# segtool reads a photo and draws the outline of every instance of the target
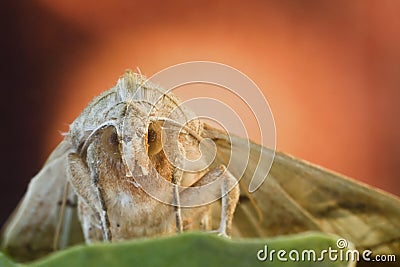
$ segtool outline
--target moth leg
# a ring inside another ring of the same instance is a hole
[[[183,229],[182,218],[180,202],[179,191],[178,186],[180,185],[180,181],[182,176],[182,171],[177,168],[176,168],[173,174],[172,181],[174,185],[173,192],[174,204],[174,208],[176,224],[176,229],[178,233],[182,233]]]
[[[208,172],[198,181],[192,186],[196,186],[194,187],[205,185],[213,182],[218,179],[221,181],[220,186],[221,193],[222,197],[221,202],[221,216],[219,228],[216,231],[219,235],[224,236],[229,236],[232,226],[233,215],[237,205],[239,198],[240,192],[238,183],[236,178],[229,172],[224,165],[220,165],[220,166]],[[185,191],[182,192],[182,197],[188,197],[184,195]],[[232,188],[232,190],[228,191],[229,188]]]
[[[105,205],[100,192],[95,183],[96,177],[92,177],[92,176],[88,168],[79,155],[75,153],[70,153],[68,156],[68,178],[76,193],[79,196],[79,200],[84,202],[94,213],[95,217],[100,221],[100,225],[103,233],[103,241],[111,241],[111,233],[110,226],[106,210]],[[85,237],[89,236],[89,233],[84,233]],[[83,223],[82,218],[80,223]]]
[[[200,225],[199,229],[204,231],[208,231],[212,229],[211,222],[211,208],[210,206],[206,206],[200,221]]]
[[[221,196],[222,194],[221,203],[221,212],[220,225],[218,230],[217,231],[220,235],[224,236],[228,236],[227,233],[227,229],[228,227],[230,231],[231,224],[232,218],[233,220],[233,215],[234,209],[232,209],[232,203],[228,203],[228,196],[226,179],[224,179],[224,181],[221,186]]]
[[[219,229],[216,231],[220,234],[218,235],[227,236],[230,234],[232,225],[233,215],[240,196],[239,186],[235,177],[227,170],[225,166],[221,165],[223,166],[218,167],[223,171],[222,176],[224,176],[223,182],[221,186],[221,192],[222,196],[221,203],[221,217]],[[227,189],[236,184],[229,193]]]

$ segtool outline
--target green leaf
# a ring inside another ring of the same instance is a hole
[[[338,237],[319,233],[307,233],[270,239],[236,239],[232,240],[204,233],[186,233],[170,237],[142,239],[110,244],[102,243],[90,245],[81,245],[57,252],[39,260],[28,264],[14,264],[4,256],[0,254],[0,267],[11,267],[19,266],[26,267],[46,267],[55,266],[59,267],[82,266],[108,267],[152,266],[169,266],[173,267],[188,266],[267,266],[273,267],[286,266],[348,266],[345,261],[330,261],[326,254],[325,262],[311,262],[307,261],[285,262],[279,261],[275,252],[273,260],[259,261],[256,254],[266,246],[269,252],[273,250],[285,250],[287,259],[290,250],[295,249],[300,253],[304,250],[315,250],[318,259],[321,251],[328,248],[337,249],[336,242]]]
[[[14,263],[4,255],[1,252],[0,254],[0,267],[14,267],[18,266],[18,265]]]

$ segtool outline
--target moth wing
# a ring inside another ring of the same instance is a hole
[[[54,239],[60,218],[60,210],[67,182],[66,170],[67,166],[67,155],[71,145],[64,139],[52,153],[40,171],[30,182],[26,193],[16,209],[10,217],[2,229],[1,242],[2,248],[11,256],[17,260],[26,261],[38,258],[52,251]],[[71,216],[64,216],[64,221],[63,226],[69,229],[69,243],[75,243],[82,240],[82,236],[76,210],[76,205],[73,205],[73,195],[72,190],[68,194],[69,199],[65,208],[65,213]]]
[[[272,236],[296,233],[310,230],[336,234],[355,244],[358,249],[369,249],[376,253],[388,253],[400,254],[400,201],[397,197],[355,181],[312,164],[276,151],[273,163],[267,178],[261,186],[253,193],[246,192],[262,151],[270,155],[275,152],[251,142],[249,163],[242,177],[241,197],[233,221],[233,236],[257,237]],[[231,150],[231,144],[227,135],[220,131],[208,126],[205,129],[204,137],[212,138],[217,146],[218,163],[227,164]],[[240,145],[232,148],[232,153],[239,153],[247,147],[240,147],[241,142],[237,140],[242,138],[231,136],[233,143]],[[233,166],[239,164],[240,157],[232,162]],[[244,157],[242,161],[248,160]],[[235,170],[231,169],[234,175]]]

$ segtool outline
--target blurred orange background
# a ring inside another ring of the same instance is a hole
[[[250,77],[262,90],[272,109],[277,129],[277,149],[326,167],[400,196],[399,166],[400,160],[400,125],[397,121],[400,111],[400,2],[387,0],[327,1],[201,1],[194,3],[187,1],[88,1],[66,0],[61,1],[37,0],[26,3],[8,5],[10,19],[2,19],[7,32],[12,35],[4,42],[2,51],[6,56],[3,69],[5,91],[9,89],[9,107],[1,113],[14,129],[6,132],[8,140],[26,140],[9,145],[12,151],[2,161],[7,174],[1,179],[3,195],[9,202],[2,204],[2,217],[6,216],[22,193],[30,177],[36,173],[47,156],[61,139],[60,131],[67,132],[68,126],[93,97],[112,86],[125,69],[139,67],[143,74],[150,76],[164,68],[179,63],[195,60],[217,61],[235,67]],[[21,118],[21,123],[13,122],[17,118]]]

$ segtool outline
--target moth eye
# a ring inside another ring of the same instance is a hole
[[[161,151],[162,149],[161,131],[162,132],[161,126],[158,122],[154,122],[149,125],[147,136],[148,151],[148,155],[150,156],[155,155]]]
[[[120,157],[119,148],[119,144],[118,135],[114,127],[109,127],[103,131],[101,142],[101,144],[105,151],[110,155],[115,158],[119,158]]]

